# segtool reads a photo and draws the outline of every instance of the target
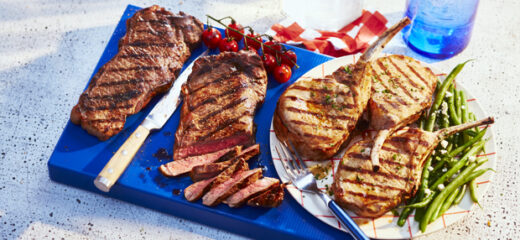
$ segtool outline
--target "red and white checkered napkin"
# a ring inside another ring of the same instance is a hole
[[[268,31],[267,34],[271,35],[277,40],[284,43],[295,45],[303,44],[308,50],[318,52],[336,57],[363,52],[375,38],[384,32],[387,28],[386,26],[387,20],[382,14],[377,11],[372,13],[364,9],[362,15],[354,21],[336,32],[324,31],[303,28],[297,23],[290,20],[286,20],[278,24],[273,25]]]

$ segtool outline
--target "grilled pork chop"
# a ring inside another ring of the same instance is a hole
[[[118,53],[95,74],[91,80],[87,89],[82,93],[76,106],[71,111],[71,121],[76,124],[80,124],[86,131],[102,140],[106,140],[122,130],[127,116],[137,113],[148,104],[152,97],[169,89],[178,75],[184,63],[189,57],[193,49],[200,45],[203,28],[203,24],[195,18],[182,12],[174,14],[158,6],[153,6],[136,12],[127,22],[127,31],[124,37],[120,40]]]
[[[428,68],[423,66],[416,60],[409,57],[398,55],[393,55],[380,58],[371,63],[372,70],[369,74],[373,80],[372,87],[372,95],[369,102],[370,128],[378,131],[374,141],[374,146],[371,151],[371,157],[374,169],[377,171],[379,167],[379,152],[384,141],[392,132],[417,120],[423,111],[430,107],[437,82],[437,78],[433,72]]]
[[[262,175],[262,171],[259,167],[251,170],[245,171],[241,171],[237,172],[230,178],[226,181],[218,185],[215,185],[207,194],[203,196],[203,204],[209,206],[215,206],[219,204],[233,194],[239,190],[253,183],[259,179]]]
[[[203,57],[199,59],[194,63],[192,72],[182,90],[184,101],[181,111],[181,120],[175,136],[174,159],[176,160],[195,155],[199,155],[217,151],[237,145],[248,146],[254,144],[255,140],[254,136],[255,128],[253,121],[255,111],[263,103],[266,92],[267,82],[267,75],[260,58],[257,54],[251,51],[242,51],[238,52],[225,52],[218,55]]]
[[[369,153],[374,141],[370,139],[361,141],[351,146],[346,152],[335,173],[333,188],[335,199],[341,206],[350,210],[363,217],[379,217],[415,194],[420,182],[420,177],[425,160],[442,139],[457,132],[477,126],[494,123],[494,119],[490,117],[482,120],[439,130],[435,132],[424,131],[417,128],[404,128],[395,132],[384,143],[380,152],[380,159],[381,169],[377,172],[372,171],[372,166]]]
[[[300,155],[304,158],[315,160],[326,160],[338,152],[347,139],[365,108],[370,97],[372,80],[368,74],[372,71],[369,63],[398,32],[411,21],[405,18],[385,32],[375,43],[370,46],[355,64],[339,68],[333,74],[321,79],[302,79],[291,85],[280,97],[274,114],[273,127],[278,138],[282,141],[291,141]]]

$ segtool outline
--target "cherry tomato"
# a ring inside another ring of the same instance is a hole
[[[247,42],[247,45],[252,47],[253,48],[258,49],[256,50],[260,49],[260,43],[257,43],[257,42],[247,38],[245,38],[245,42]],[[246,35],[257,40],[260,42],[262,42],[260,35],[254,33],[250,33]]]
[[[274,69],[273,73],[275,80],[279,82],[280,83],[284,83],[288,81],[291,77],[292,73],[291,69],[288,65],[284,64],[279,65],[281,66],[276,66]]]
[[[274,57],[278,51],[279,55],[280,54],[282,49],[282,45],[281,47],[280,43],[273,41],[268,41],[264,43],[264,45],[264,50],[268,53],[272,54]],[[266,47],[265,47],[265,46],[269,46],[272,48]]]
[[[244,36],[234,31],[227,29],[226,28],[226,33],[228,37],[230,36],[234,38],[237,42],[241,41],[243,37]],[[243,29],[242,25],[238,24],[233,20],[232,20],[231,24],[228,25],[228,27],[236,30],[242,33],[242,34],[244,33],[244,29]]]
[[[282,54],[282,63],[283,63],[287,65],[292,68],[296,64],[297,58],[297,57],[294,51],[290,50],[286,51]]]
[[[237,52],[238,50],[238,45],[236,41],[232,38],[227,37],[222,39],[221,38],[219,45],[219,49],[221,52],[228,51]]]
[[[250,51],[254,51],[252,52],[259,53],[256,51],[258,50],[250,46],[245,47],[247,46],[244,46],[243,50]]]
[[[217,29],[210,27],[205,30],[204,31],[202,35],[202,39],[204,43],[208,48],[213,49],[217,48],[219,45],[221,38],[221,33]]]
[[[265,53],[262,58],[264,66],[267,72],[271,73],[277,65],[276,59],[271,54]]]

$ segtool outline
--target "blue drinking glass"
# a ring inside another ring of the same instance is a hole
[[[473,27],[479,0],[407,0],[407,9],[405,15],[412,20],[411,24],[403,29],[403,36],[404,40],[411,49],[427,57],[441,59],[449,58],[461,52],[468,45]]]

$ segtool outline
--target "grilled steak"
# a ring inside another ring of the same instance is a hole
[[[279,184],[279,180],[274,178],[265,177],[260,179],[240,190],[227,198],[226,203],[231,207],[238,207],[242,205],[252,198],[268,190],[274,186]]]
[[[184,63],[189,57],[193,49],[200,45],[203,25],[199,20],[182,12],[175,14],[157,6],[153,6],[136,12],[127,22],[127,31],[124,37],[120,40],[118,53],[95,74],[91,80],[88,87],[80,97],[78,103],[71,111],[71,121],[76,124],[80,124],[86,131],[102,140],[106,140],[122,130],[127,116],[137,113],[148,104],[152,97],[169,89],[178,75]]]
[[[247,201],[247,205],[255,207],[260,207],[273,208],[277,207],[282,203],[284,196],[284,192],[285,184],[276,184],[273,186],[268,190],[252,198]]]
[[[196,182],[205,179],[211,178],[217,175],[228,167],[232,164],[240,159],[247,161],[251,158],[259,154],[260,150],[258,143],[241,152],[240,154],[230,160],[212,163],[205,164],[196,166],[191,170],[190,175],[192,181]]]
[[[256,108],[262,104],[266,93],[267,81],[267,76],[260,57],[252,51],[242,51],[238,52],[225,52],[218,55],[203,57],[194,62],[193,70],[182,90],[184,101],[181,111],[181,120],[175,136],[174,159],[180,159],[195,155],[199,155],[216,151],[238,145],[248,146],[254,144],[255,140],[254,136],[255,130],[253,119]]]
[[[415,194],[420,182],[420,176],[424,162],[441,140],[450,135],[466,129],[481,125],[494,123],[492,117],[479,121],[442,129],[436,132],[423,131],[417,128],[404,128],[395,132],[384,142],[380,154],[381,169],[376,172],[372,171],[372,166],[369,153],[373,144],[373,140],[364,140],[354,144],[347,150],[335,174],[333,188],[335,199],[341,206],[350,210],[363,217],[379,217]]]
[[[239,190],[253,183],[259,179],[262,175],[262,170],[259,168],[246,171],[240,171],[235,173],[232,178],[230,178],[226,181],[212,188],[207,194],[203,196],[203,204],[209,206],[213,206],[217,205]]]
[[[160,172],[164,175],[168,177],[178,176],[179,175],[190,172],[193,168],[198,166],[207,164],[215,162],[223,158],[226,158],[230,156],[236,156],[241,150],[241,146],[237,146],[224,149],[216,152],[210,153],[203,155],[193,156],[182,159],[177,160],[164,164],[159,167]]]
[[[433,72],[428,68],[423,66],[416,60],[412,58],[399,55],[393,55],[385,57],[379,58],[372,63],[372,71],[367,74],[374,80],[372,84],[372,96],[369,102],[370,128],[378,131],[376,135],[371,153],[371,157],[375,170],[378,170],[379,152],[384,141],[392,132],[417,120],[425,109],[429,108],[432,102],[432,96],[437,84],[437,78]]]
[[[367,73],[372,72],[370,62],[382,49],[387,42],[405,26],[409,23],[409,19],[405,18],[389,29],[372,45],[366,51],[355,64],[339,68],[333,74],[321,79],[303,79],[296,82],[288,88],[281,96],[278,102],[273,121],[274,129],[277,136],[281,141],[291,141],[300,155],[304,158],[315,160],[326,160],[336,154],[344,144],[364,110],[370,97],[372,80]]]
[[[248,164],[243,160],[239,160],[230,166],[216,177],[197,182],[189,186],[184,190],[185,198],[189,201],[196,201],[201,197],[214,186],[217,186],[226,181],[232,177],[234,173],[248,170]]]

